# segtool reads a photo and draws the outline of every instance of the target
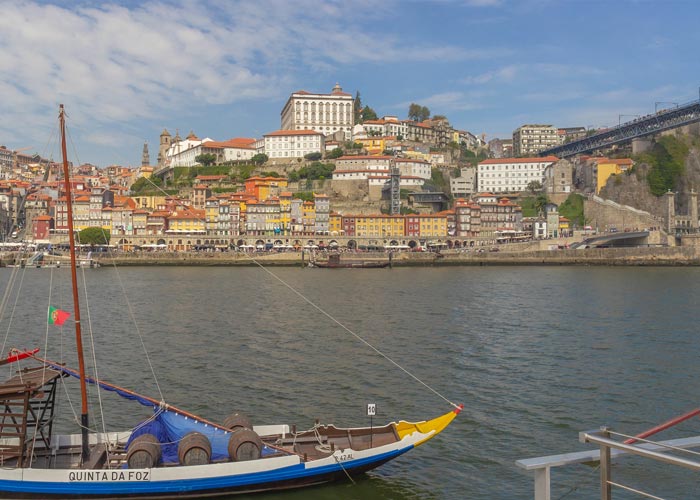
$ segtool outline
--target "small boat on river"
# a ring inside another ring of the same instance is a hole
[[[309,267],[328,268],[361,268],[359,269],[385,268],[391,265],[391,261],[383,261],[357,260],[353,259],[341,260],[341,254],[330,254],[327,261],[318,261],[314,260],[310,262]]]
[[[66,152],[65,113],[61,104],[59,118],[70,249],[73,311],[65,311],[49,307],[48,324],[74,323],[77,369],[47,358],[37,350],[12,350],[0,363],[15,367],[11,376],[0,385],[0,402],[4,409],[0,416],[0,498],[78,498],[82,499],[125,498],[201,498],[303,487],[351,477],[375,468],[432,439],[447,427],[463,408],[441,396],[452,408],[431,420],[416,422],[399,421],[376,427],[343,428],[317,422],[311,429],[300,431],[288,424],[254,425],[249,418],[234,412],[222,422],[214,422],[158,399],[115,385],[88,373],[83,347],[74,235],[70,173]],[[149,418],[120,418],[125,424],[123,429],[98,431],[92,414],[88,415],[87,385],[121,397],[128,403],[148,407]],[[76,429],[67,434],[56,433],[57,402],[64,383],[75,380],[80,386],[80,418],[76,416]],[[368,405],[367,415],[374,415],[372,405]],[[46,343],[51,339],[47,328]]]

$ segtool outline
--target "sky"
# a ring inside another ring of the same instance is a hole
[[[294,90],[328,94],[336,83],[381,115],[406,117],[411,102],[428,107],[433,114],[446,115],[453,127],[491,138],[510,138],[514,129],[525,123],[553,124],[558,127],[605,127],[700,97],[700,63],[698,59],[700,3],[694,0],[327,0],[248,0],[44,1],[0,0],[0,145],[54,159],[60,157],[55,134],[59,102],[67,106],[70,160],[81,164],[139,166],[145,141],[154,165],[162,129],[221,141],[236,137],[256,137],[280,129],[280,111]]]

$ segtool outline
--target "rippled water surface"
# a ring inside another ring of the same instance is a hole
[[[85,270],[89,309],[83,304],[84,336],[95,338],[97,365],[101,378],[146,393],[219,422],[233,410],[251,414],[255,423],[287,423],[310,428],[316,418],[343,426],[366,426],[365,404],[374,401],[379,409],[373,423],[431,418],[451,409],[445,401],[375,353],[281,282],[290,286],[448,399],[465,404],[465,410],[442,435],[357,481],[277,495],[268,498],[313,499],[532,498],[533,477],[515,466],[517,459],[586,449],[577,440],[578,432],[606,425],[632,434],[696,407],[700,361],[697,337],[700,269],[573,267],[469,267],[371,270],[273,269],[279,280],[260,268],[206,268],[170,267]],[[17,274],[20,296],[9,295],[0,326],[6,348],[41,346],[48,357],[76,364],[70,350],[72,332],[52,326],[46,333],[45,312],[48,304],[72,310],[65,282],[68,270],[28,269]],[[695,475],[629,460],[614,468],[613,478],[667,498],[696,498],[700,491]],[[595,498],[598,494],[598,471],[585,465],[553,470],[552,498]],[[103,394],[107,428],[125,429],[137,423],[145,410]],[[690,422],[669,437],[700,434],[697,422]],[[0,276],[6,284],[12,270],[1,269]],[[94,393],[91,414],[100,414]],[[637,498],[616,490],[615,498]],[[79,413],[74,391],[69,398]]]

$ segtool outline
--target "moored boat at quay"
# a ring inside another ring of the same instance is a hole
[[[69,236],[72,312],[49,306],[47,324],[61,326],[73,316],[77,369],[39,354],[39,348],[28,350],[13,349],[0,363],[16,367],[12,376],[0,385],[0,402],[5,408],[0,424],[0,495],[4,498],[196,498],[304,487],[351,477],[375,468],[428,441],[446,428],[464,407],[450,401],[372,346],[375,351],[431,390],[452,407],[432,420],[413,422],[399,421],[380,426],[346,428],[318,422],[311,428],[300,432],[287,424],[253,425],[249,418],[233,412],[220,424],[168,403],[163,396],[154,398],[108,382],[97,375],[96,359],[90,375],[84,354],[80,296],[77,275],[78,262],[74,238],[71,183],[66,150],[65,113],[61,105],[59,120]],[[141,408],[134,406],[123,412],[134,415],[130,428],[114,431],[98,430],[89,410],[87,391],[88,385],[120,397],[131,404],[145,406],[151,412],[144,420]],[[78,381],[80,393],[80,415],[74,414],[77,433],[60,435],[55,428],[60,391],[73,379]],[[25,270],[13,268],[7,287],[17,284],[17,274]],[[371,418],[376,410],[370,403],[366,412]],[[50,350],[48,327],[44,349]],[[86,324],[91,328],[89,313]]]

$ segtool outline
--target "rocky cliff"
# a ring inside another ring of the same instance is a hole
[[[601,190],[599,194],[602,198],[609,199],[621,204],[631,206],[650,213],[658,217],[665,217],[665,202],[662,196],[657,197],[652,194],[649,187],[648,177],[652,167],[649,163],[639,162],[634,165],[632,172],[610,177],[607,183]],[[692,188],[697,192],[700,188],[700,148],[692,145],[684,161],[684,171],[678,178],[673,189],[677,193],[676,200],[676,214],[688,214],[688,194]]]

